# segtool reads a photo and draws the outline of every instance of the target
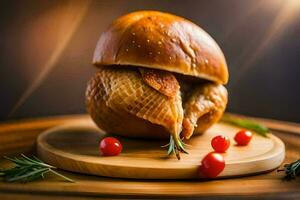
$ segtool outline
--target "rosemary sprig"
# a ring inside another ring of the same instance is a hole
[[[298,160],[289,164],[285,164],[283,169],[276,170],[279,172],[280,171],[285,171],[286,174],[285,179],[290,180],[290,179],[294,179],[298,176],[300,175],[300,159],[298,159]]]
[[[221,117],[221,121],[243,128],[253,131],[259,134],[264,137],[267,137],[267,133],[269,132],[269,129],[265,126],[255,121],[243,118],[236,117],[229,115],[224,114],[222,118]]]
[[[45,174],[50,173],[60,177],[66,181],[70,182],[74,182],[75,181],[55,171],[56,167],[50,165],[45,163],[36,157],[30,158],[22,154],[21,153],[21,157],[17,158],[13,158],[5,157],[4,158],[14,163],[16,165],[12,168],[6,169],[0,169],[0,177],[2,177],[4,181],[11,182],[28,182],[36,180],[42,178],[44,178]]]
[[[178,160],[180,160],[180,152],[182,152],[188,154],[188,153],[185,148],[185,145],[181,139],[179,139],[179,145],[176,145],[176,144],[171,134],[170,138],[170,142],[166,145],[165,145],[161,147],[165,147],[169,146],[168,147],[167,155],[171,155],[173,153],[175,154]]]

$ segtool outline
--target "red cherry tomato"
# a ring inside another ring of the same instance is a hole
[[[252,137],[252,132],[251,132],[247,130],[239,130],[241,131],[237,132],[234,138],[235,142],[236,140],[237,145],[242,146],[243,146],[247,145],[250,141]]]
[[[228,138],[224,136],[220,135],[215,137],[211,140],[211,145],[215,151],[216,152],[222,153],[226,152],[226,151],[229,147],[230,146],[230,142],[229,138]]]
[[[122,149],[122,146],[119,140],[113,137],[107,137],[103,139],[102,139],[99,145],[99,149],[103,156],[115,156],[121,153]]]
[[[225,162],[223,156],[220,154],[215,152],[211,152],[204,157],[201,162],[200,171],[202,175],[208,178],[214,178],[216,177],[224,170],[225,166]]]

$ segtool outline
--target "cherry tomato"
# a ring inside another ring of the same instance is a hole
[[[122,146],[119,140],[113,137],[107,137],[103,139],[102,139],[99,145],[99,149],[100,151],[103,156],[115,156],[121,153],[122,149]]]
[[[215,137],[211,140],[211,145],[215,151],[216,152],[222,153],[226,152],[226,151],[229,147],[230,146],[230,142],[229,138],[228,138],[224,136],[220,135]]]
[[[201,162],[200,171],[202,175],[208,178],[214,178],[216,177],[224,170],[225,166],[225,162],[223,156],[220,154],[215,152],[211,152],[204,157]]]
[[[243,146],[247,145],[250,141],[252,137],[252,132],[251,132],[247,130],[239,130],[241,131],[237,132],[234,138],[235,142],[236,140],[237,145],[242,146]]]

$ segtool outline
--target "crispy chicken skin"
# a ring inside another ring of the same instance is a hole
[[[129,137],[148,138],[168,138],[171,134],[175,139],[178,138],[182,129],[183,111],[179,87],[174,97],[169,97],[151,87],[143,81],[142,76],[138,70],[128,69],[115,69],[104,67],[99,69],[98,73],[92,78],[88,85],[86,93],[86,101],[87,109],[93,119],[99,127],[107,132]]]
[[[153,88],[165,95],[169,97],[175,97],[180,88],[180,86],[175,76],[170,72],[160,70],[156,70],[143,68],[139,68],[139,72],[140,71],[144,82],[146,83]]]
[[[86,102],[88,110],[97,125],[107,132],[131,137],[150,138],[167,138],[170,134],[175,138],[182,136],[187,139],[191,137],[193,133],[200,133],[204,131],[219,119],[224,111],[227,101],[227,90],[221,85],[210,83],[200,83],[191,85],[189,94],[183,104],[182,99],[182,93],[180,90],[180,84],[172,73],[159,70],[139,69],[127,69],[102,67],[96,75],[89,82],[86,94]]]

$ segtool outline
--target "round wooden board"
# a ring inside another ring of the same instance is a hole
[[[138,140],[118,137],[123,145],[123,151],[119,156],[111,157],[103,157],[99,155],[98,144],[101,139],[107,135],[98,129],[91,120],[85,119],[75,125],[73,124],[67,124],[50,129],[40,134],[37,140],[37,148],[38,156],[47,163],[51,164],[62,169],[81,173],[111,177],[149,179],[188,179],[201,177],[197,169],[202,158],[208,153],[212,151],[210,144],[211,138],[216,135],[221,134],[225,135],[232,139],[233,135],[240,129],[223,123],[216,124],[200,136],[193,137],[188,143],[192,147],[188,147],[189,155],[181,154],[181,160],[177,160],[175,156],[167,157],[166,150],[160,147],[169,141],[145,140]],[[224,155],[226,163],[226,167],[219,177],[230,177],[260,173],[269,171],[275,169],[282,163],[285,153],[285,148],[283,143],[280,139],[270,133],[268,139],[255,134],[249,146],[240,147],[235,145],[233,139],[229,150]]]

